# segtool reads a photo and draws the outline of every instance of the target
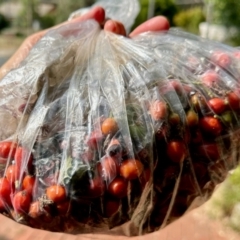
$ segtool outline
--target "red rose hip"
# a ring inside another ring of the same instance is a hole
[[[183,162],[187,154],[186,148],[184,143],[181,141],[180,140],[178,141],[173,140],[173,141],[168,142],[167,147],[167,155],[171,161],[178,163]]]
[[[209,116],[205,116],[199,120],[199,124],[200,128],[205,134],[216,137],[220,135],[222,131],[223,130],[222,125],[219,119]]]
[[[224,112],[226,109],[226,105],[224,100],[220,98],[213,98],[209,100],[208,103],[211,108],[216,114],[220,114]]]
[[[210,160],[215,161],[219,159],[220,157],[220,152],[218,147],[217,144],[213,143],[209,143],[211,144],[205,144],[198,146],[196,150],[199,155],[200,156],[201,156]]]
[[[216,51],[212,54],[211,58],[214,63],[222,67],[223,68],[228,68],[231,63],[231,58],[228,53],[220,51]]]
[[[16,164],[13,164],[9,166],[8,167],[5,174],[7,179],[11,184],[15,184],[18,179],[19,181],[20,175],[20,170]]]
[[[35,184],[35,177],[30,175],[26,175],[23,180],[22,185],[23,189],[27,191],[31,194],[32,194]]]
[[[138,160],[133,159],[130,159],[123,161],[120,167],[120,175],[126,179],[131,180],[138,178],[142,173],[144,168],[142,163]]]
[[[120,177],[115,178],[109,185],[108,188],[108,192],[112,195],[118,198],[122,198],[127,196],[128,192],[128,180],[127,182],[124,178]]]
[[[33,161],[33,156],[31,152],[26,149],[22,147],[18,147],[16,150],[14,158],[15,162],[15,163],[18,167],[19,168],[23,168],[28,167],[26,168],[31,169]]]
[[[120,206],[120,200],[107,200],[105,203],[104,210],[106,218],[107,217],[111,217],[113,215],[119,210]]]
[[[2,177],[4,178],[0,178],[0,198],[4,201],[6,201],[9,205],[10,201],[10,196],[11,192],[12,188],[11,190],[11,185],[7,179],[6,177]]]
[[[118,125],[115,119],[113,118],[108,118],[104,120],[101,127],[102,133],[105,135],[111,134],[115,134],[118,130]]]
[[[157,100],[152,103],[151,102],[150,109],[150,113],[153,119],[153,120],[157,121],[165,118],[167,114],[167,104],[163,101],[162,101]]]
[[[55,185],[48,187],[46,190],[46,194],[48,198],[49,199],[53,201],[55,203],[59,203],[63,202],[66,198],[66,191],[64,187],[60,185]]]
[[[214,71],[210,70],[206,72],[201,76],[201,80],[207,87],[211,87],[215,84],[219,82],[219,75]]]
[[[10,142],[6,141],[4,142],[0,142],[0,157],[4,158],[8,158],[13,159],[17,148],[17,144],[13,142]]]
[[[234,92],[230,92],[227,96],[227,99],[229,107],[233,110],[239,110],[240,108],[240,95]]]
[[[15,194],[13,198],[13,206],[14,208],[17,213],[24,213],[28,212],[31,202],[32,198],[30,194],[27,191],[23,190],[25,191],[21,191]]]
[[[88,191],[89,196],[93,198],[99,197],[103,195],[105,191],[105,184],[102,178],[103,177],[95,177],[95,178],[90,180],[90,185]]]

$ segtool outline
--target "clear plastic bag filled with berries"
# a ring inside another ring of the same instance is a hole
[[[187,150],[187,156],[184,160],[180,183],[172,210],[169,209],[169,204],[165,207],[171,211],[169,221],[178,217],[179,211],[185,213],[191,204],[190,210],[194,206],[197,195],[205,201],[210,198],[215,187],[229,176],[229,173],[239,165],[239,146],[238,142],[239,136],[239,96],[239,49],[235,48],[219,43],[200,38],[191,34],[177,30],[171,30],[167,33],[149,33],[135,38],[135,41],[146,46],[150,47],[153,54],[160,63],[161,67],[166,70],[169,81],[167,84],[161,84],[159,89],[163,97],[172,103],[168,105],[173,110],[165,124],[165,127],[160,129],[161,135],[164,135],[163,148],[160,154],[166,151],[168,160],[172,154],[168,152],[169,147],[173,155],[172,160],[176,157],[169,145],[172,141],[180,138],[184,139]],[[176,178],[176,165],[174,170],[172,166],[166,168],[166,173],[169,178]],[[223,217],[222,212],[225,206],[212,210],[215,215]],[[223,203],[227,202],[227,195],[222,194],[218,200]],[[183,145],[177,149],[175,144],[175,150],[178,154],[184,150]],[[170,170],[170,176],[167,174]],[[174,120],[171,125],[172,118]],[[184,120],[180,117],[183,116]]]
[[[0,147],[1,167],[0,190],[1,203],[0,208],[3,213],[19,222],[36,228],[73,233],[103,233],[134,236],[158,230],[180,217],[189,209],[196,198],[201,197],[207,200],[211,195],[215,186],[224,180],[229,170],[235,168],[238,162],[239,115],[240,111],[238,50],[219,44],[200,39],[182,32],[147,33],[132,39],[105,32],[92,20],[80,24],[72,23],[54,30],[41,39],[20,67],[9,73],[0,83],[1,138]]]

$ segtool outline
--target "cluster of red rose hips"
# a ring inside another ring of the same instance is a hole
[[[49,222],[55,216],[65,216],[70,214],[72,210],[72,203],[75,199],[71,199],[71,195],[69,187],[63,183],[58,183],[58,177],[59,173],[55,173],[54,177],[46,176],[43,181],[48,184],[44,188],[37,175],[34,163],[35,161],[33,153],[14,142],[8,141],[0,142],[0,156],[5,163],[10,162],[0,180],[0,211],[10,213],[16,219],[20,218],[38,220],[40,219],[45,222]],[[93,131],[87,139],[88,151],[97,151],[99,146],[107,136],[111,136],[110,140],[105,150],[106,154],[101,160],[94,164],[94,175],[84,180],[80,183],[87,186],[84,197],[92,200],[89,201],[96,201],[105,196],[104,208],[103,212],[99,209],[102,213],[103,217],[110,217],[120,209],[121,203],[121,199],[126,198],[131,190],[132,186],[131,182],[139,178],[141,186],[144,187],[149,177],[149,172],[145,170],[141,161],[127,156],[123,157],[124,150],[119,141],[114,135],[119,131],[117,121],[110,117],[105,119],[102,123],[100,131]],[[87,161],[92,161],[89,155]],[[76,208],[82,208],[81,203]],[[84,186],[79,185],[79,189]]]
[[[148,142],[151,146],[143,144],[140,150],[134,145],[134,138],[129,128],[130,136],[122,136],[123,132],[117,119],[113,117],[107,116],[101,120],[100,129],[91,131],[86,141],[86,152],[79,156],[70,155],[83,163],[86,174],[76,169],[76,173],[68,184],[60,181],[60,168],[50,176],[44,176],[43,180],[47,185],[41,183],[42,179],[37,176],[35,166],[34,149],[26,149],[18,143],[7,141],[0,142],[0,157],[7,166],[0,179],[0,211],[6,211],[16,218],[20,217],[48,222],[57,216],[83,215],[80,221],[87,222],[94,214],[103,218],[110,218],[117,214],[126,221],[130,219],[148,182],[153,184],[153,202],[152,213],[150,217],[152,225],[159,226],[165,218],[168,211],[172,217],[177,217],[184,213],[194,197],[203,194],[205,186],[210,182],[221,181],[221,177],[216,180],[216,174],[226,173],[230,167],[228,154],[231,148],[231,135],[239,126],[238,118],[240,113],[240,89],[236,80],[234,88],[229,86],[218,68],[228,69],[231,65],[233,56],[222,52],[214,52],[211,57],[214,67],[208,68],[197,75],[193,75],[193,79],[186,79],[179,77],[166,79],[154,82],[157,94],[144,105],[147,109],[148,122],[134,126],[135,132],[139,133],[138,140],[141,146],[141,132],[145,125],[149,125],[153,130],[151,138]],[[188,65],[200,64],[198,60]],[[59,146],[59,151],[65,151],[63,146]],[[235,60],[239,55],[235,54]],[[136,110],[136,115],[140,114]],[[135,117],[140,119],[140,115]],[[129,146],[126,146],[128,140]]]
[[[201,67],[201,72],[197,75],[192,75],[192,79],[170,79],[166,82],[160,82],[158,88],[160,94],[160,98],[154,100],[150,106],[150,113],[154,121],[156,141],[156,162],[154,172],[154,184],[156,192],[155,206],[162,206],[159,208],[155,207],[153,213],[152,221],[157,225],[161,225],[165,218],[167,212],[170,212],[168,218],[174,218],[181,216],[187,209],[195,197],[202,196],[207,193],[211,194],[215,185],[224,180],[228,171],[237,164],[237,159],[232,159],[232,152],[239,150],[234,148],[233,136],[239,128],[240,100],[240,90],[238,81],[228,73],[223,74],[222,69],[229,69],[236,55],[220,51],[211,53],[211,64]],[[169,208],[171,201],[175,201],[173,207]],[[229,82],[233,84],[229,87]],[[178,104],[177,108],[173,104]],[[177,194],[173,196],[175,190]]]

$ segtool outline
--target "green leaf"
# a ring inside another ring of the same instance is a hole
[[[90,184],[90,180],[92,179],[94,174],[92,170],[86,165],[82,165],[76,170],[70,180],[69,188],[71,197],[77,199],[83,197],[87,197],[87,192],[89,188]]]
[[[142,143],[144,140],[145,135],[146,131],[145,124],[143,117],[143,111],[141,107],[135,104],[130,104],[126,106],[127,111],[127,115],[129,127],[130,134],[133,141],[133,142],[138,143]]]

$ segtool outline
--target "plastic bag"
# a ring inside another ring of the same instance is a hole
[[[81,15],[87,12],[92,8],[96,6],[100,6],[104,8],[106,13],[106,18],[110,18],[120,22],[124,25],[125,28],[127,33],[129,33],[134,22],[140,10],[140,5],[138,0],[130,0],[132,1],[126,0],[121,0],[121,3],[117,0],[98,0],[97,2],[90,7],[84,8],[82,8],[74,12],[69,16],[69,20],[76,17]]]
[[[200,39],[182,32],[146,33],[134,39],[130,39],[102,31],[95,21],[88,21],[80,24],[72,23],[51,31],[39,41],[19,68],[12,71],[0,82],[1,136],[0,148],[1,166],[0,192],[1,200],[0,209],[8,216],[20,222],[36,228],[74,233],[95,232],[107,232],[120,235],[139,235],[157,230],[164,227],[185,213],[197,197],[209,198],[216,184],[224,180],[229,170],[238,164],[238,151],[240,101],[239,90],[239,51],[230,47]]]

